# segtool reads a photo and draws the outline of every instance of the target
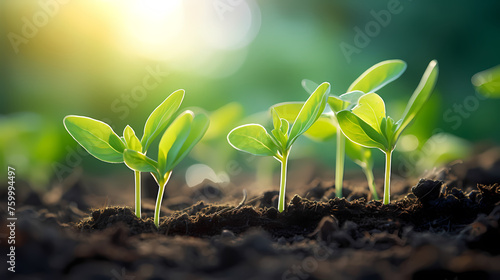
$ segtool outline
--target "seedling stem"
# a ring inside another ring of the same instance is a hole
[[[383,204],[386,205],[390,203],[390,184],[391,166],[392,154],[392,150],[390,150],[385,152],[386,156],[385,173],[384,193]]]
[[[336,160],[335,177],[335,181],[336,197],[340,198],[343,197],[342,195],[343,179],[344,168],[345,154],[345,136],[341,133],[340,132],[336,134],[337,146]],[[340,129],[337,130],[340,131]]]
[[[139,171],[134,171],[135,183],[135,199],[136,197],[135,206],[135,212],[137,217],[140,218],[141,218],[141,172]]]
[[[167,184],[171,176],[172,172],[173,171],[169,171],[164,178],[166,178],[158,183],[160,190],[159,188],[158,196],[156,201],[155,210],[154,223],[157,228],[159,228],[160,210],[163,196],[166,184]]]
[[[287,166],[288,157],[290,150],[291,149],[287,150],[286,150],[280,159],[281,165],[281,173],[280,186],[279,201],[278,210],[279,212],[283,212],[285,208],[285,194],[286,186]]]

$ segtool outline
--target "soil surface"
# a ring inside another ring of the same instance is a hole
[[[288,206],[282,214],[276,210],[278,192],[273,190],[242,195],[242,187],[223,188],[212,182],[206,182],[194,188],[179,187],[177,192],[168,191],[163,204],[160,226],[157,230],[153,222],[153,200],[144,199],[142,218],[137,218],[131,208],[120,206],[95,207],[92,203],[95,199],[77,176],[66,182],[66,187],[55,188],[45,195],[30,191],[19,196],[16,227],[15,273],[7,271],[7,258],[10,248],[6,241],[8,236],[6,214],[3,208],[0,216],[1,279],[114,279],[118,280],[147,279],[461,279],[500,279],[500,171],[500,149],[490,149],[463,163],[454,163],[441,169],[429,172],[419,180],[395,180],[391,204],[387,205],[372,200],[362,176],[345,181],[344,198],[334,198],[335,188],[332,182],[312,180],[300,189],[288,190]],[[377,181],[380,194],[382,183]],[[131,197],[124,205],[131,205]]]

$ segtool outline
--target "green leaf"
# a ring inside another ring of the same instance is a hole
[[[276,156],[278,153],[278,148],[272,139],[263,126],[256,124],[247,124],[235,128],[229,133],[227,138],[230,145],[236,149],[239,150],[256,155],[263,156]]]
[[[158,166],[157,162],[156,162],[145,155],[135,150],[125,149],[123,155],[124,160],[126,165],[131,169],[137,171],[154,173],[155,177],[159,177],[159,171],[157,167]]]
[[[274,128],[279,130],[281,127],[281,119],[278,114],[275,108],[271,108],[271,113],[273,122],[273,126]]]
[[[174,161],[170,161],[167,157],[167,170],[171,170],[181,162],[189,153],[196,144],[202,139],[206,132],[209,126],[210,121],[208,117],[204,114],[197,114],[194,118],[191,124],[189,135],[185,141],[181,148],[176,155],[170,154],[169,152],[168,157],[174,157]]]
[[[344,109],[345,103],[345,102],[338,97],[336,96],[329,96],[327,100],[327,102],[331,110],[336,113]]]
[[[312,94],[319,85],[319,84],[316,83],[312,81],[307,79],[303,79],[301,83],[302,87],[305,89],[308,94]]]
[[[330,117],[322,115],[318,119],[305,133],[304,135],[314,140],[319,141],[326,141],[334,137],[337,130],[335,125]]]
[[[355,90],[357,91],[348,92],[343,94],[338,97],[340,100],[344,101],[344,109],[346,109],[350,106],[355,106],[358,102],[359,98],[366,94],[365,93],[360,91],[359,91]]]
[[[375,93],[368,93],[359,98],[358,103],[351,111],[378,132],[382,134],[381,124],[382,120],[386,117],[385,106],[383,99],[379,95]]]
[[[337,118],[340,127],[343,133],[347,138],[353,142],[366,147],[373,148],[378,148],[385,152],[388,150],[388,143],[384,136],[378,132],[368,124],[361,119],[353,113],[349,111],[343,111],[337,113]]]
[[[288,135],[289,123],[287,120],[282,118],[281,120],[280,118],[281,123],[280,130],[283,135]]]
[[[295,121],[292,126],[289,136],[289,139],[286,148],[288,149],[294,142],[298,136],[299,136],[309,129],[312,125],[319,117],[321,115],[325,108],[328,96],[328,89],[330,86],[330,84],[326,82],[322,83],[308,99],[300,111]]]
[[[373,165],[373,159],[371,149],[361,146],[353,142],[348,139],[346,139],[345,146],[346,155],[362,168],[365,168],[372,169]]]
[[[147,120],[145,124],[144,130],[144,134],[141,140],[142,147],[144,152],[148,149],[153,140],[168,126],[172,118],[180,106],[184,97],[185,91],[181,89],[174,92],[163,101],[150,115]]]
[[[368,69],[351,84],[347,92],[358,90],[367,93],[376,91],[401,76],[401,75],[406,69],[406,63],[401,60],[396,59],[394,60],[387,60],[376,64]]]
[[[160,174],[164,174],[171,170],[168,168],[174,160],[176,155],[178,154],[187,138],[190,132],[190,127],[194,117],[194,115],[191,111],[187,110],[180,114],[172,123],[167,129],[160,140],[159,147],[158,159]]]
[[[128,149],[131,149],[137,151],[142,151],[142,146],[139,140],[136,135],[134,130],[128,125],[127,125],[124,130],[123,135],[124,135],[124,139]]]
[[[301,110],[305,103],[306,102],[283,102],[272,106],[271,109],[272,110],[274,109],[280,118],[286,119],[289,123],[293,123],[296,119]]]
[[[434,88],[438,75],[438,64],[436,60],[432,60],[429,64],[421,79],[421,80],[417,88],[414,92],[406,108],[402,118],[398,126],[397,127],[393,137],[391,140],[391,143],[396,143],[398,139],[402,132],[406,127],[413,119],[423,106],[430,96]]]
[[[64,118],[63,122],[66,129],[73,138],[92,155],[98,159],[106,162],[115,163],[119,163],[123,162],[123,152],[125,148],[125,144],[121,141],[120,137],[116,134],[108,124],[91,118],[81,116],[69,115]]]
[[[492,68],[478,73],[473,76],[471,80],[477,91],[481,94],[489,98],[500,98],[500,65]]]

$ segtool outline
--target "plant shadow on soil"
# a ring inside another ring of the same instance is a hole
[[[249,198],[237,205],[214,204],[201,201],[189,205],[172,198],[162,213],[160,227],[156,229],[153,222],[151,207],[145,206],[142,220],[137,218],[130,207],[107,207],[83,212],[71,203],[64,203],[80,195],[71,196],[78,184],[69,190],[57,204],[48,206],[33,194],[26,195],[25,205],[31,204],[20,209],[17,236],[17,251],[18,273],[5,279],[21,279],[25,276],[53,279],[67,277],[73,279],[181,279],[199,278],[208,279],[328,279],[334,276],[340,279],[468,279],[494,279],[500,277],[500,227],[500,149],[491,149],[462,164],[455,164],[428,174],[413,187],[405,185],[389,206],[369,199],[369,192],[346,188],[345,193],[347,199],[334,198],[334,186],[326,182],[312,181],[302,195],[293,196],[282,214],[276,210],[278,191],[269,191]],[[214,183],[206,182],[198,188],[215,193],[224,201],[225,193],[218,193]]]

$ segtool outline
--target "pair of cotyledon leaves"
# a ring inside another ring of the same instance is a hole
[[[393,150],[402,132],[408,125],[422,108],[432,92],[438,76],[438,67],[437,62],[433,59],[429,64],[421,79],[419,84],[410,99],[401,119],[396,122],[391,118],[386,115],[384,100],[377,94],[373,92],[364,95],[359,98],[356,106],[350,110],[343,110],[339,112],[336,117],[340,127],[345,136],[355,143],[366,147],[377,148],[387,153]]]
[[[271,109],[274,129],[269,134],[262,125],[256,124],[249,124],[240,126],[232,130],[228,135],[228,142],[235,148],[255,155],[266,156],[273,156],[279,159],[287,152],[299,136],[309,129],[316,121],[325,109],[327,101],[330,84],[325,82],[318,86],[310,96],[306,102],[302,104],[291,125],[289,121],[275,110]]]
[[[203,136],[209,126],[209,118],[203,114],[196,115],[188,110],[182,113],[172,121],[174,116],[181,104],[185,94],[184,90],[178,90],[165,99],[150,115],[145,124],[143,137],[140,141],[132,128],[128,124],[124,130],[123,137],[119,137],[108,124],[88,117],[71,115],[64,118],[64,124],[70,135],[92,155],[105,162],[116,163],[124,162],[133,170],[144,172],[151,172],[159,183],[165,181],[169,172],[182,160]],[[144,155],[153,141],[166,127],[166,130],[161,139],[159,145],[158,162]]]
[[[406,69],[406,64],[403,60],[394,59],[380,62],[374,65],[360,75],[349,87],[346,93],[339,96],[332,95],[328,97],[327,102],[329,106],[313,125],[304,134],[313,140],[324,141],[332,138],[337,132],[338,122],[335,114],[342,110],[351,109],[357,104],[359,98],[366,93],[375,91],[381,88],[400,77]],[[345,149],[347,155],[363,168],[370,168],[373,163],[371,156],[371,151],[347,139]],[[295,119],[304,102],[285,102],[273,106],[280,116],[290,121]],[[310,95],[318,85],[310,80],[303,80],[302,85]]]

